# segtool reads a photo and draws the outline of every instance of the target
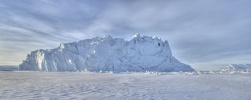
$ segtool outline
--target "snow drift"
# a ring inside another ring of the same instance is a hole
[[[113,38],[110,36],[104,36],[103,38],[97,37],[90,39],[83,40],[76,42],[70,43],[60,44],[60,46],[54,49],[46,50],[38,50],[34,51],[27,55],[27,59],[23,63],[18,66],[20,70],[45,71],[106,71],[122,72],[127,71],[158,71],[162,72],[181,71],[195,71],[190,66],[182,63],[172,56],[172,53],[168,43],[168,41],[163,41],[156,37],[140,36],[138,33],[134,38],[128,41],[118,38]]]

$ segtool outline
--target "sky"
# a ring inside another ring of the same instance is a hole
[[[64,43],[77,41],[92,38],[96,36],[102,37],[106,34],[116,38],[124,38],[129,41],[136,33],[148,36],[156,36],[169,41],[174,56],[182,62],[190,65],[197,70],[214,70],[226,64],[244,64],[251,63],[251,0],[0,0],[0,65],[19,65],[26,59],[26,55],[32,51],[39,49],[49,49],[58,47],[60,43]]]

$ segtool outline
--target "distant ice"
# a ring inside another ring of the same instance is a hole
[[[10,65],[1,65],[0,67],[0,71],[17,71],[18,70],[18,66]]]
[[[230,64],[226,66],[221,69],[222,72],[228,72],[239,71],[250,72],[251,70],[251,64]]]

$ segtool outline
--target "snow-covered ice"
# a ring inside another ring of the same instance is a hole
[[[37,100],[42,99],[91,99],[118,100],[144,99],[148,100],[152,99],[183,100],[251,100],[251,73],[237,74],[203,74],[174,72],[172,73],[154,73],[150,72],[144,73],[102,73],[80,72],[28,72],[22,71],[20,72],[0,72],[0,99],[14,99],[18,100],[35,99]]]

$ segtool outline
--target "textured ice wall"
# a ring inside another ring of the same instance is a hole
[[[190,66],[182,63],[173,57],[171,50],[167,41],[163,41],[157,37],[153,37],[141,36],[137,33],[130,41],[126,41],[123,39],[117,38],[113,38],[110,36],[105,36],[102,38],[98,37],[94,38],[71,43],[60,44],[60,46],[54,49],[46,50],[38,50],[34,51],[27,55],[27,59],[23,63],[19,65],[19,69],[22,70],[45,71],[113,71],[117,72],[132,71],[162,71],[166,72],[177,71],[195,71]]]

